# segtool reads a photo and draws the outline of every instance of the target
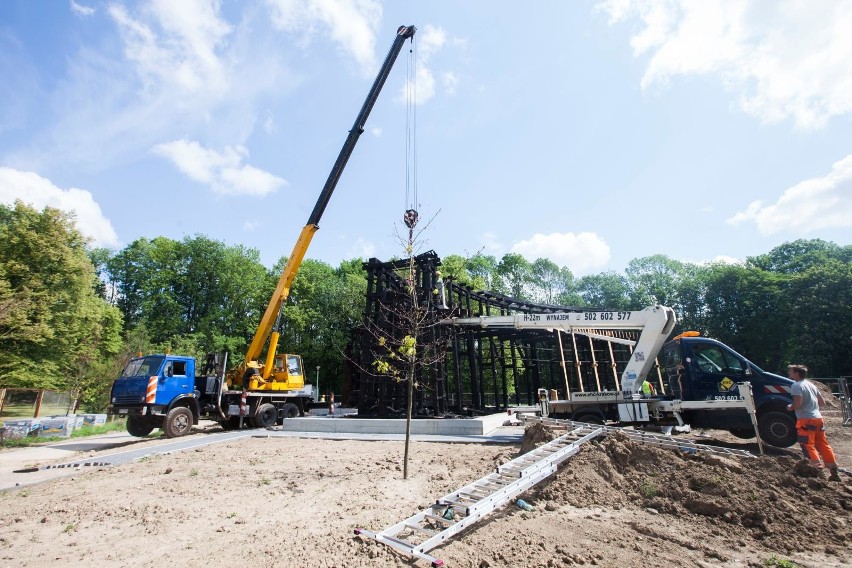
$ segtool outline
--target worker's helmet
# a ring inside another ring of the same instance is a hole
[[[255,361],[250,361],[249,363],[248,361],[247,367],[257,369],[261,368],[260,367],[259,363],[258,363]]]

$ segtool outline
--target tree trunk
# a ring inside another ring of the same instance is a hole
[[[405,443],[404,456],[403,476],[404,480],[408,480],[408,473],[409,454],[412,412],[413,405],[412,403],[413,395],[414,369],[413,361],[411,362],[407,371],[407,398],[406,421]]]

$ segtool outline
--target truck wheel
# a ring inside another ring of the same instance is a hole
[[[149,434],[155,429],[154,425],[151,421],[141,417],[133,416],[128,416],[126,425],[128,433],[132,436],[141,437],[147,436]]]
[[[284,418],[293,418],[298,417],[300,413],[299,409],[297,405],[293,403],[286,403],[282,409]]]
[[[768,444],[777,447],[789,447],[796,443],[797,439],[797,434],[795,424],[795,420],[789,415],[783,412],[775,411],[771,411],[763,414],[758,418],[759,431],[762,439]]]
[[[275,425],[277,418],[277,410],[275,406],[269,403],[261,405],[254,420],[256,427],[261,428],[269,428]]]
[[[190,433],[194,420],[192,412],[188,407],[175,407],[168,412],[164,420],[163,426],[163,430],[167,438],[180,437]]]
[[[235,430],[239,429],[239,416],[233,416],[223,420],[219,421],[220,426],[226,431]]]

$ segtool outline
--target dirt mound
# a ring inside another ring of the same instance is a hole
[[[560,471],[555,480],[540,491],[537,498],[548,502],[551,508],[566,504],[576,507],[604,506],[616,509],[640,507],[661,515],[706,524],[709,530],[728,532],[739,541],[771,539],[772,546],[784,552],[808,550],[818,542],[821,552],[844,547],[852,538],[852,531],[848,519],[852,506],[852,488],[845,483],[829,482],[822,470],[797,466],[798,460],[788,456],[742,459],[700,453],[696,454],[644,445],[632,441],[623,434],[615,432],[599,443],[589,444]],[[653,527],[635,527],[641,531],[653,531]]]
[[[556,436],[552,429],[541,423],[533,422],[525,427],[524,433],[521,444],[521,448],[518,455],[522,455],[554,439]]]
[[[819,381],[812,381],[823,397],[826,407],[832,409],[836,409],[840,408],[842,403],[841,400],[832,393],[832,389],[827,385]]]

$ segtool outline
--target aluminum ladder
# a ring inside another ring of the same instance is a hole
[[[557,466],[578,452],[582,445],[604,434],[604,426],[578,423],[566,433],[539,447],[497,467],[496,471],[462,488],[439,499],[432,505],[404,520],[379,532],[373,532],[361,528],[355,529],[355,534],[384,544],[405,555],[428,561],[435,568],[443,566],[445,562],[427,553],[433,549],[556,472]]]
[[[643,431],[613,426],[597,426],[606,434],[617,432],[624,434],[633,442],[678,450],[688,453],[704,453],[745,458],[757,458],[758,456],[746,450],[729,448],[697,443],[690,440],[681,440],[667,435],[650,433]],[[563,419],[545,418],[520,413],[516,416],[523,422],[537,422],[554,429],[570,429],[575,428],[579,425],[594,426],[594,425]]]

